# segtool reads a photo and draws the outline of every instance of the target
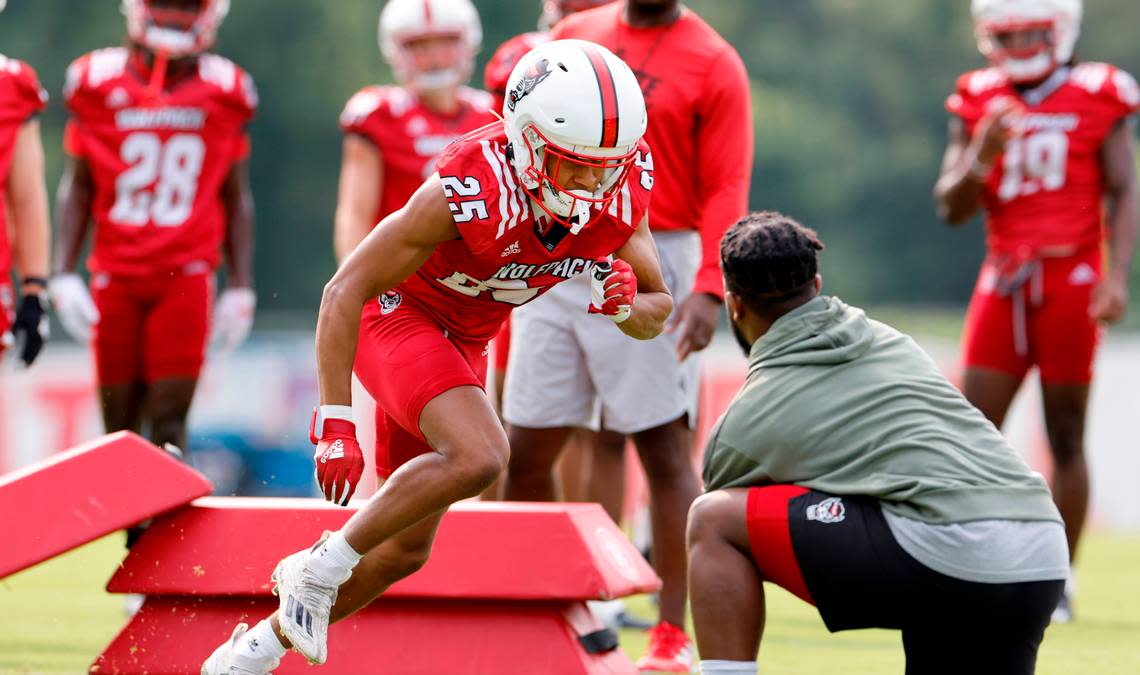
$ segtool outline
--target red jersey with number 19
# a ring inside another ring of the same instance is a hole
[[[519,183],[506,154],[507,142],[503,122],[494,122],[458,140],[444,151],[436,164],[442,186],[461,238],[441,244],[414,275],[394,290],[422,307],[434,320],[457,337],[474,340],[490,340],[513,308],[531,301],[556,284],[588,270],[594,260],[612,254],[626,243],[648,211],[653,178],[649,148],[642,140],[627,182],[606,209],[593,209],[591,220],[576,235],[548,218]]]
[[[233,164],[249,155],[249,144],[244,128],[255,112],[258,98],[250,76],[229,60],[209,53],[198,57],[196,70],[166,83],[166,90],[156,95],[148,88],[149,74],[140,55],[122,47],[94,51],[76,60],[68,69],[65,99],[72,116],[65,133],[65,150],[88,163],[95,184],[91,212],[97,228],[88,267],[91,271],[130,276],[162,273],[192,265],[217,266],[227,218],[220,191]]]
[[[987,213],[987,246],[993,252],[1030,254],[1044,247],[1071,247],[1082,250],[1100,245],[1104,184],[1100,152],[1105,140],[1121,119],[1135,112],[1140,104],[1140,90],[1131,75],[1110,65],[1090,62],[1061,70],[1037,88],[1023,93],[1014,88],[1000,69],[990,68],[968,72],[959,78],[956,92],[946,100],[947,110],[961,118],[971,136],[986,112],[998,103],[1012,99],[1024,108],[1017,117],[1015,138],[1011,139],[985,182],[984,203]]]
[[[9,245],[6,198],[8,181],[17,134],[25,122],[43,110],[48,97],[41,87],[33,69],[20,61],[0,55],[0,283],[7,278],[11,257]]]

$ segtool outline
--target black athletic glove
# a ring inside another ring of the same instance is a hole
[[[45,342],[49,335],[49,321],[39,295],[24,295],[21,300],[11,330],[15,337],[20,350],[19,357],[25,365],[30,366],[43,348]]]

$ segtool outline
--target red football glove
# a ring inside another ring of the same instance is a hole
[[[637,280],[632,268],[628,263],[620,259],[616,259],[611,262],[605,258],[595,261],[591,277],[591,302],[588,312],[594,314],[603,314],[618,324],[629,318],[637,292]]]
[[[327,500],[342,506],[346,506],[363,474],[364,462],[362,451],[356,437],[355,426],[351,421],[332,418],[323,420],[322,429],[318,438],[316,426],[319,412],[314,409],[310,427],[310,439],[316,446],[314,458],[315,468],[315,478]]]

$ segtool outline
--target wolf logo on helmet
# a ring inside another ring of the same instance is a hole
[[[514,88],[510,91],[506,105],[508,110],[513,112],[518,102],[532,91],[536,86],[550,75],[549,62],[545,59],[538,61],[527,70]]]

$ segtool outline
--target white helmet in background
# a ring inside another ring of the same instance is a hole
[[[381,12],[379,22],[379,44],[382,55],[391,66],[398,81],[416,90],[436,90],[459,86],[468,80],[474,67],[475,56],[481,46],[482,30],[478,14],[470,0],[389,0]],[[454,63],[444,68],[422,71],[416,68],[414,59],[407,46],[408,42],[416,39],[437,36],[455,36],[459,41]]]
[[[542,10],[538,24],[539,30],[548,31],[565,16],[603,4],[607,4],[614,0],[542,0]]]
[[[231,0],[201,0],[196,10],[177,9],[163,6],[154,0],[122,0],[121,9],[127,20],[128,35],[133,42],[156,52],[165,52],[171,59],[193,55],[209,50],[215,43],[218,28],[228,13]]]
[[[1079,32],[1083,9],[1081,0],[972,0],[971,8],[979,51],[994,65],[1002,69],[1012,82],[1033,82],[1048,76],[1053,70],[1071,60]],[[1002,46],[997,36],[1003,33],[1041,29],[1049,36],[1047,42],[1025,50],[1010,49]]]
[[[521,58],[508,79],[504,109],[506,133],[510,144],[512,165],[521,182],[548,215],[577,233],[589,220],[591,207],[603,208],[613,200],[626,181],[640,141],[647,128],[647,114],[642,92],[632,70],[606,47],[580,40],[560,40],[537,46]],[[601,170],[601,181],[593,191],[563,188],[555,178],[562,161]],[[553,170],[547,172],[547,158],[555,159]]]

